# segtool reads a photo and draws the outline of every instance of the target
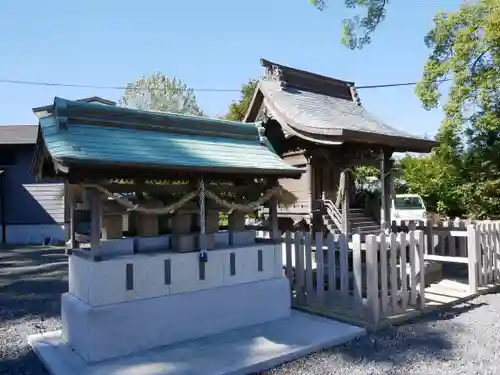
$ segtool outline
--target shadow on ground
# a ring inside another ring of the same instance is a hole
[[[2,250],[0,254],[0,320],[7,320],[17,319],[29,315],[37,315],[43,318],[58,316],[60,312],[60,295],[67,291],[67,258],[63,249],[47,248],[27,248],[23,249]]]
[[[34,352],[30,350],[26,352],[22,355],[12,358],[0,359],[0,374],[5,375],[49,375],[49,374],[42,363],[38,358]]]

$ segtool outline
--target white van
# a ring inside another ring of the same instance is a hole
[[[424,220],[427,214],[425,205],[422,199],[419,195],[415,194],[397,194],[392,201],[391,214],[391,221],[395,221],[397,222],[409,220]]]

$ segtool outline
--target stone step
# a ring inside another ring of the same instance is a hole
[[[362,218],[364,219],[354,220],[350,220],[350,221],[352,225],[356,224],[357,225],[370,224],[370,225],[374,223],[377,224],[375,223],[377,222],[370,218]]]

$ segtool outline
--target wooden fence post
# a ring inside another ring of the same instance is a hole
[[[285,240],[286,262],[285,266],[286,270],[286,274],[290,284],[290,292],[293,297],[293,292],[295,284],[294,279],[294,264],[292,254],[292,236],[290,232],[291,231],[287,231],[285,235]]]
[[[425,252],[424,248],[425,236],[423,231],[419,231],[417,237],[418,246],[419,272],[419,281],[420,291],[419,289],[420,297],[420,308],[423,312],[425,308],[425,269],[424,252]]]
[[[315,240],[316,272],[316,292],[318,303],[322,304],[324,299],[324,288],[325,284],[324,269],[325,264],[324,263],[323,243],[322,238],[323,234],[320,232],[315,233]]]
[[[371,316],[373,324],[378,324],[380,317],[380,307],[378,295],[379,284],[378,279],[378,245],[376,236],[372,235],[368,235],[366,238],[366,261],[367,283],[367,295],[368,305],[371,311]]]
[[[469,292],[473,293],[477,292],[478,286],[479,277],[478,273],[479,269],[478,258],[478,254],[480,254],[480,245],[478,233],[475,225],[470,225],[467,227],[468,259],[468,274]]]
[[[497,280],[500,281],[500,222],[496,221],[494,224],[494,240],[495,254],[496,262]]]

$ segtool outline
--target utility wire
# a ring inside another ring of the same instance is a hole
[[[127,86],[110,86],[88,85],[65,83],[34,81],[15,80],[5,79],[0,79],[0,84],[12,84],[36,86],[83,88],[105,90],[123,90],[127,89]],[[405,82],[403,83],[395,83],[371,85],[359,86],[354,86],[358,89],[367,89],[384,88],[406,86],[414,86],[419,82]],[[208,88],[194,88],[193,91],[198,92],[241,92],[241,89]],[[437,83],[449,81],[451,79],[445,79]]]

